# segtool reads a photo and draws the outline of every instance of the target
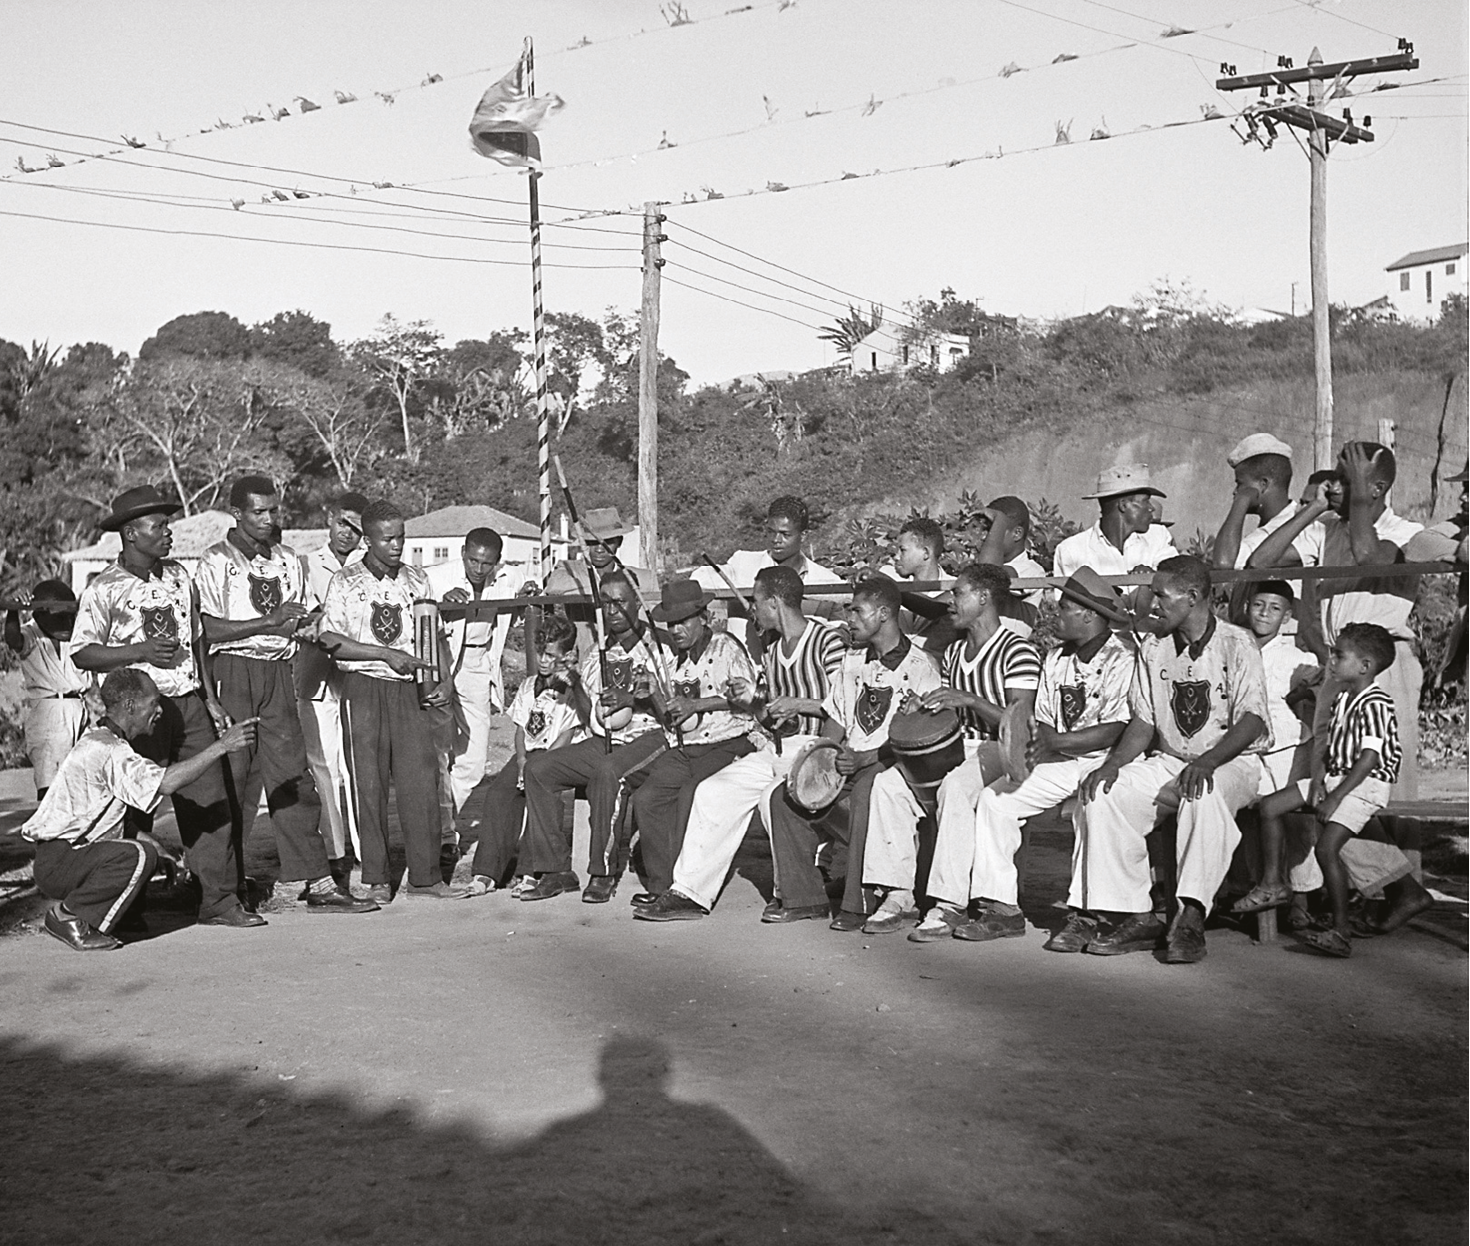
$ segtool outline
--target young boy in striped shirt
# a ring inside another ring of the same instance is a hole
[[[1260,805],[1262,841],[1267,875],[1263,882],[1280,881],[1284,815],[1311,806],[1323,827],[1316,850],[1332,905],[1333,929],[1305,933],[1306,943],[1328,955],[1344,958],[1351,955],[1348,898],[1349,884],[1354,882],[1351,858],[1344,860],[1343,849],[1388,802],[1402,756],[1393,700],[1373,680],[1395,660],[1395,639],[1385,628],[1368,622],[1343,625],[1329,653],[1327,674],[1340,690],[1332,706],[1324,775],[1297,783],[1265,798]],[[1403,858],[1402,872],[1383,887],[1393,906],[1382,925],[1390,930],[1429,904],[1429,896],[1412,876],[1409,860]]]

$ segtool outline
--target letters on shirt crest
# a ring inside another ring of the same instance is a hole
[[[1062,722],[1066,731],[1071,732],[1082,717],[1086,706],[1086,690],[1084,685],[1059,685],[1060,711]]]
[[[895,689],[888,687],[874,687],[863,684],[857,700],[855,710],[856,722],[863,732],[870,734],[878,730],[886,719]]]
[[[270,614],[282,604],[283,597],[281,580],[275,577],[263,577],[250,573],[248,577],[249,597],[252,606],[262,616]]]
[[[398,641],[403,632],[402,607],[399,603],[371,602],[371,610],[370,625],[372,633],[379,643],[385,646],[392,646]]]
[[[1171,689],[1171,709],[1177,726],[1185,738],[1191,738],[1201,730],[1209,720],[1211,709],[1211,685],[1209,680],[1175,681]]]
[[[144,635],[149,639],[160,640],[177,640],[179,636],[178,619],[172,605],[151,607],[145,606],[140,610]]]

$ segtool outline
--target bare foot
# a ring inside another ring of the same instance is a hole
[[[1432,907],[1433,899],[1423,887],[1410,875],[1397,884],[1398,895],[1394,896],[1392,904],[1385,916],[1376,925],[1376,929],[1383,934],[1399,928],[1420,913]]]

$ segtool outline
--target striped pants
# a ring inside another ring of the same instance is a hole
[[[134,839],[110,839],[75,847],[63,840],[48,840],[35,845],[34,878],[38,889],[48,897],[62,901],[69,911],[103,933],[109,933],[142,893],[156,865],[157,852],[151,843]]]

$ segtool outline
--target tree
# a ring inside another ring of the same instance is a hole
[[[244,360],[252,350],[250,332],[237,319],[224,312],[205,311],[177,317],[162,325],[155,334],[144,342],[139,352],[139,360],[151,362],[175,355],[221,360]]]
[[[257,358],[292,367],[311,376],[326,377],[340,364],[340,351],[331,338],[331,325],[302,310],[278,313],[269,320],[252,326],[249,332],[252,354]]]
[[[561,399],[564,411],[570,412],[576,404],[582,389],[588,368],[603,362],[605,349],[602,328],[598,323],[581,314],[551,312],[546,315],[548,370],[548,391]]]
[[[422,449],[414,439],[410,416],[416,406],[417,391],[436,370],[443,354],[442,335],[425,320],[400,323],[389,313],[384,314],[372,336],[355,344],[353,354],[362,367],[375,378],[394,404],[399,414],[405,456],[410,462],[417,463]]]
[[[302,370],[258,359],[246,366],[244,380],[254,388],[256,400],[280,411],[307,430],[329,464],[341,489],[351,488],[358,471],[370,468],[385,453],[379,433],[387,414],[382,410],[374,411],[367,402],[365,378],[353,370],[339,368],[324,376],[312,376]]]
[[[822,328],[817,339],[834,343],[842,357],[849,359],[858,342],[880,327],[884,321],[884,310],[881,305],[872,304],[867,314],[849,303],[847,314],[837,317],[834,324]]]

